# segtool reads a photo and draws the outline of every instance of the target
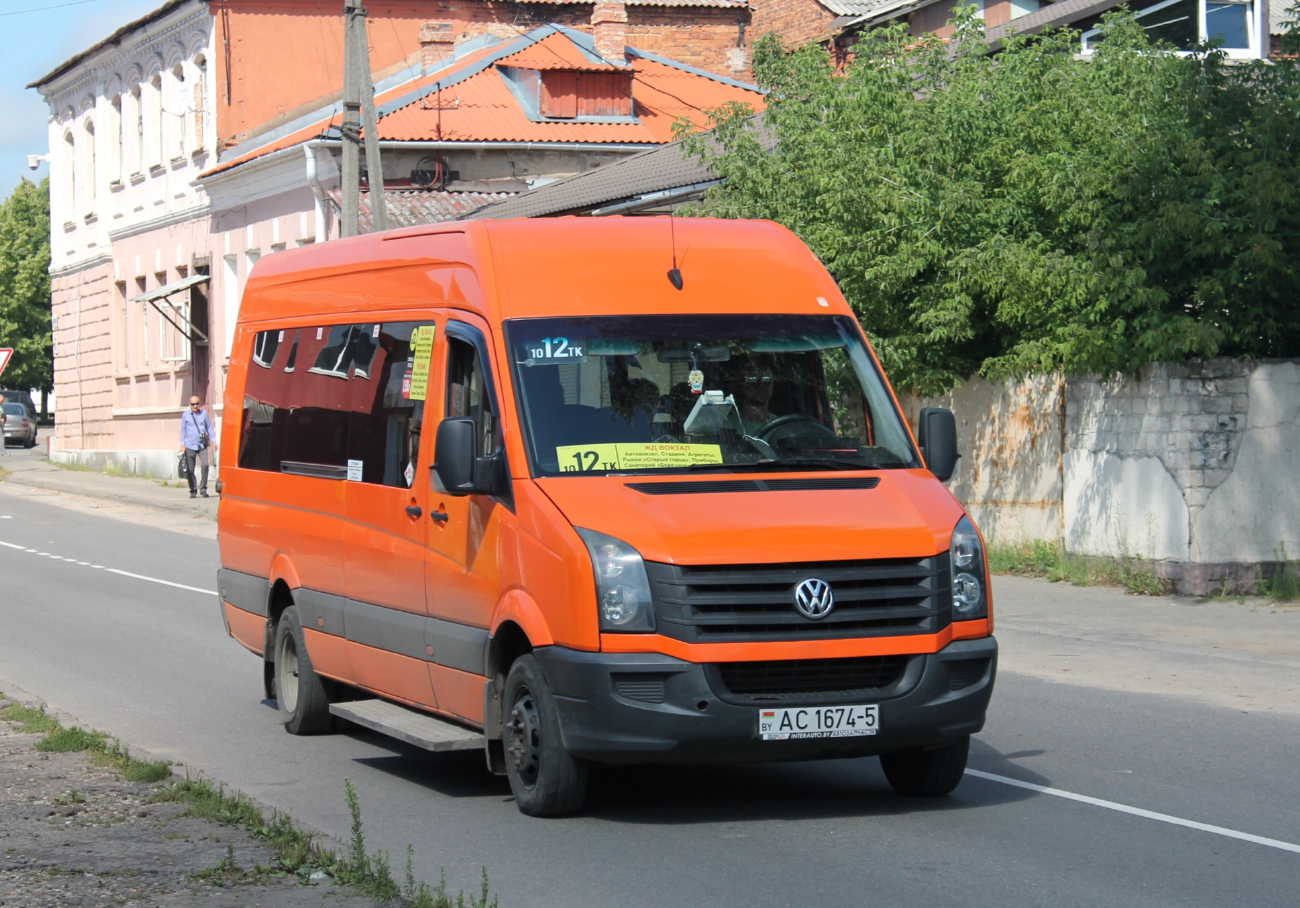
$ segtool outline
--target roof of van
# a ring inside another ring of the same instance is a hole
[[[241,320],[254,321],[312,315],[352,316],[368,310],[450,306],[478,311],[490,321],[530,317],[650,313],[850,313],[832,279],[809,249],[789,231],[774,222],[696,218],[568,218],[485,220],[400,229],[301,247],[263,257],[254,269],[241,309]],[[667,276],[676,261],[684,285],[679,292]],[[290,291],[289,285],[312,282],[311,291]],[[319,280],[330,278],[327,292]]]

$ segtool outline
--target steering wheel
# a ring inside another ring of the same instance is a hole
[[[816,430],[817,434],[832,440],[837,438],[834,432],[808,414],[796,413],[778,417],[766,423],[754,433],[755,437],[771,444],[773,434],[778,429],[798,423],[810,423]],[[779,433],[783,434],[794,434],[792,433]]]

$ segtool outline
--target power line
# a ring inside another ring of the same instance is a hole
[[[72,2],[67,2],[56,5],[4,12],[0,12],[0,17],[5,17],[24,14],[41,12],[95,2],[100,2],[100,0],[72,0]]]

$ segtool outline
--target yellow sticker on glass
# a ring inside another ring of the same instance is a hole
[[[672,443],[619,443],[615,444],[602,444],[557,446],[556,451],[560,470],[564,472],[579,472],[617,470],[658,469],[704,464],[723,463],[719,445]]]
[[[415,328],[410,341],[412,352],[412,364],[409,391],[406,395],[410,400],[426,400],[431,363],[431,359],[436,326],[428,325]]]

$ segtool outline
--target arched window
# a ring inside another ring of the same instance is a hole
[[[124,129],[125,152],[124,156],[125,170],[130,174],[140,173],[143,169],[143,136],[144,128],[141,86],[137,83],[132,86],[128,95],[128,107]]]
[[[85,152],[83,160],[84,172],[81,182],[84,188],[84,195],[81,208],[87,214],[93,213],[96,209],[97,179],[96,170],[97,164],[95,127],[93,121],[87,119],[84,126],[85,138]]]
[[[117,93],[110,100],[110,119],[109,128],[105,138],[106,164],[106,174],[111,182],[120,182],[123,177],[123,152],[125,133],[123,118],[123,97],[121,93]]]
[[[193,149],[197,151],[204,149],[206,144],[207,114],[207,100],[206,96],[207,78],[207,69],[206,58],[202,53],[195,57],[194,64],[194,82],[192,91],[193,103],[193,126],[194,134]]]
[[[163,148],[162,78],[160,73],[155,73],[151,78],[147,87],[143,92],[144,106],[144,130],[145,166],[152,168],[164,163]]]
[[[78,205],[76,172],[78,168],[76,145],[73,133],[70,129],[64,136],[63,159],[64,170],[66,176],[62,183],[63,191],[63,213],[68,221],[74,220]]]
[[[173,160],[183,156],[185,152],[188,113],[190,105],[183,66],[179,63],[172,67],[170,75],[170,96],[164,106],[164,118],[166,122],[167,146],[167,159]]]

